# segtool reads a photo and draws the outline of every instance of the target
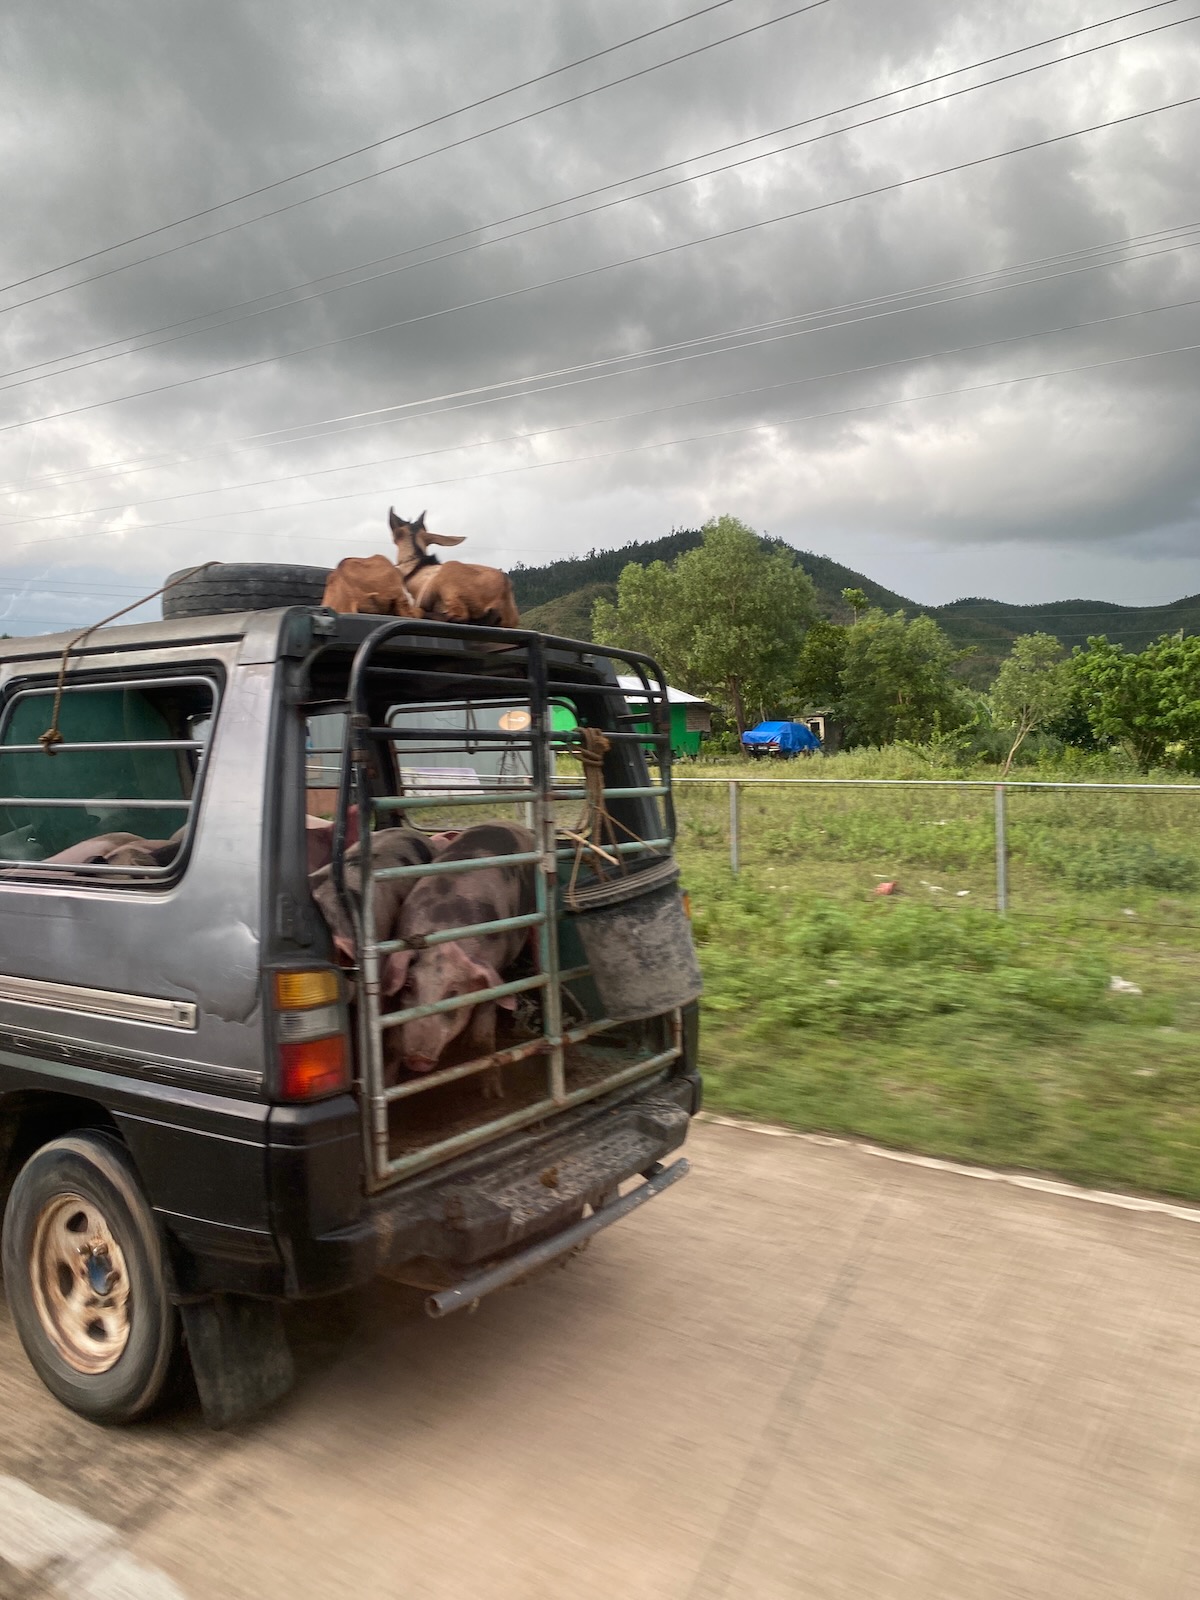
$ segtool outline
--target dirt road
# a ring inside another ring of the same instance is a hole
[[[442,1324],[423,1319],[416,1296],[391,1286],[299,1313],[293,1323],[302,1376],[294,1396],[270,1418],[226,1436],[209,1435],[192,1412],[128,1432],[98,1431],[67,1416],[35,1383],[0,1310],[0,1595],[6,1600],[292,1600],[345,1595],[361,1600],[655,1600],[1035,1597],[1149,1600],[1194,1594],[1200,1563],[1200,1225],[1169,1213],[1140,1213],[885,1160],[865,1152],[707,1125],[692,1140],[693,1175],[569,1266]]]

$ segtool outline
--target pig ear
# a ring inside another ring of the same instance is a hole
[[[499,973],[489,964],[477,961],[472,963],[471,975],[478,988],[483,989],[498,986],[504,981]],[[498,998],[494,1003],[501,1008],[515,1011],[516,999],[514,995],[507,995]]]
[[[349,966],[356,963],[356,949],[353,940],[344,934],[336,934],[333,940],[336,952],[342,964]]]
[[[406,984],[410,967],[416,953],[413,949],[393,952],[387,958],[382,971],[381,987],[383,995],[389,998],[399,994]]]

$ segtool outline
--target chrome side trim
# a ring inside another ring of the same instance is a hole
[[[174,1028],[194,1031],[198,1024],[196,1003],[94,989],[76,985],[0,974],[0,1000],[102,1016],[118,1020],[143,1022]]]
[[[262,1088],[263,1073],[209,1062],[193,1062],[177,1057],[121,1050],[81,1038],[41,1031],[22,1023],[0,1022],[0,1067],[6,1054],[18,1058],[35,1057],[35,1071],[57,1075],[74,1075],[77,1083],[80,1068],[89,1073],[200,1086],[255,1093]]]

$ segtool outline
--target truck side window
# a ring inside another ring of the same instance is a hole
[[[306,813],[323,818],[331,817],[336,806],[342,759],[346,714],[342,709],[311,713],[305,721],[306,753]]]
[[[167,873],[182,849],[193,825],[193,807],[216,706],[216,687],[209,679],[181,678],[150,681],[72,685],[65,688],[56,722],[63,739],[49,755],[39,742],[53,718],[54,688],[18,689],[6,703],[0,728],[0,863],[33,863],[135,879]]]

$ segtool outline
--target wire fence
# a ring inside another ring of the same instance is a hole
[[[1157,784],[1014,780],[727,777],[676,775],[681,851],[709,854],[725,845],[731,874],[802,869],[806,884],[819,891],[865,881],[944,901],[991,904],[999,915],[1058,915],[1066,906],[1087,920],[1117,922],[1137,919],[1200,928],[1200,784]]]

